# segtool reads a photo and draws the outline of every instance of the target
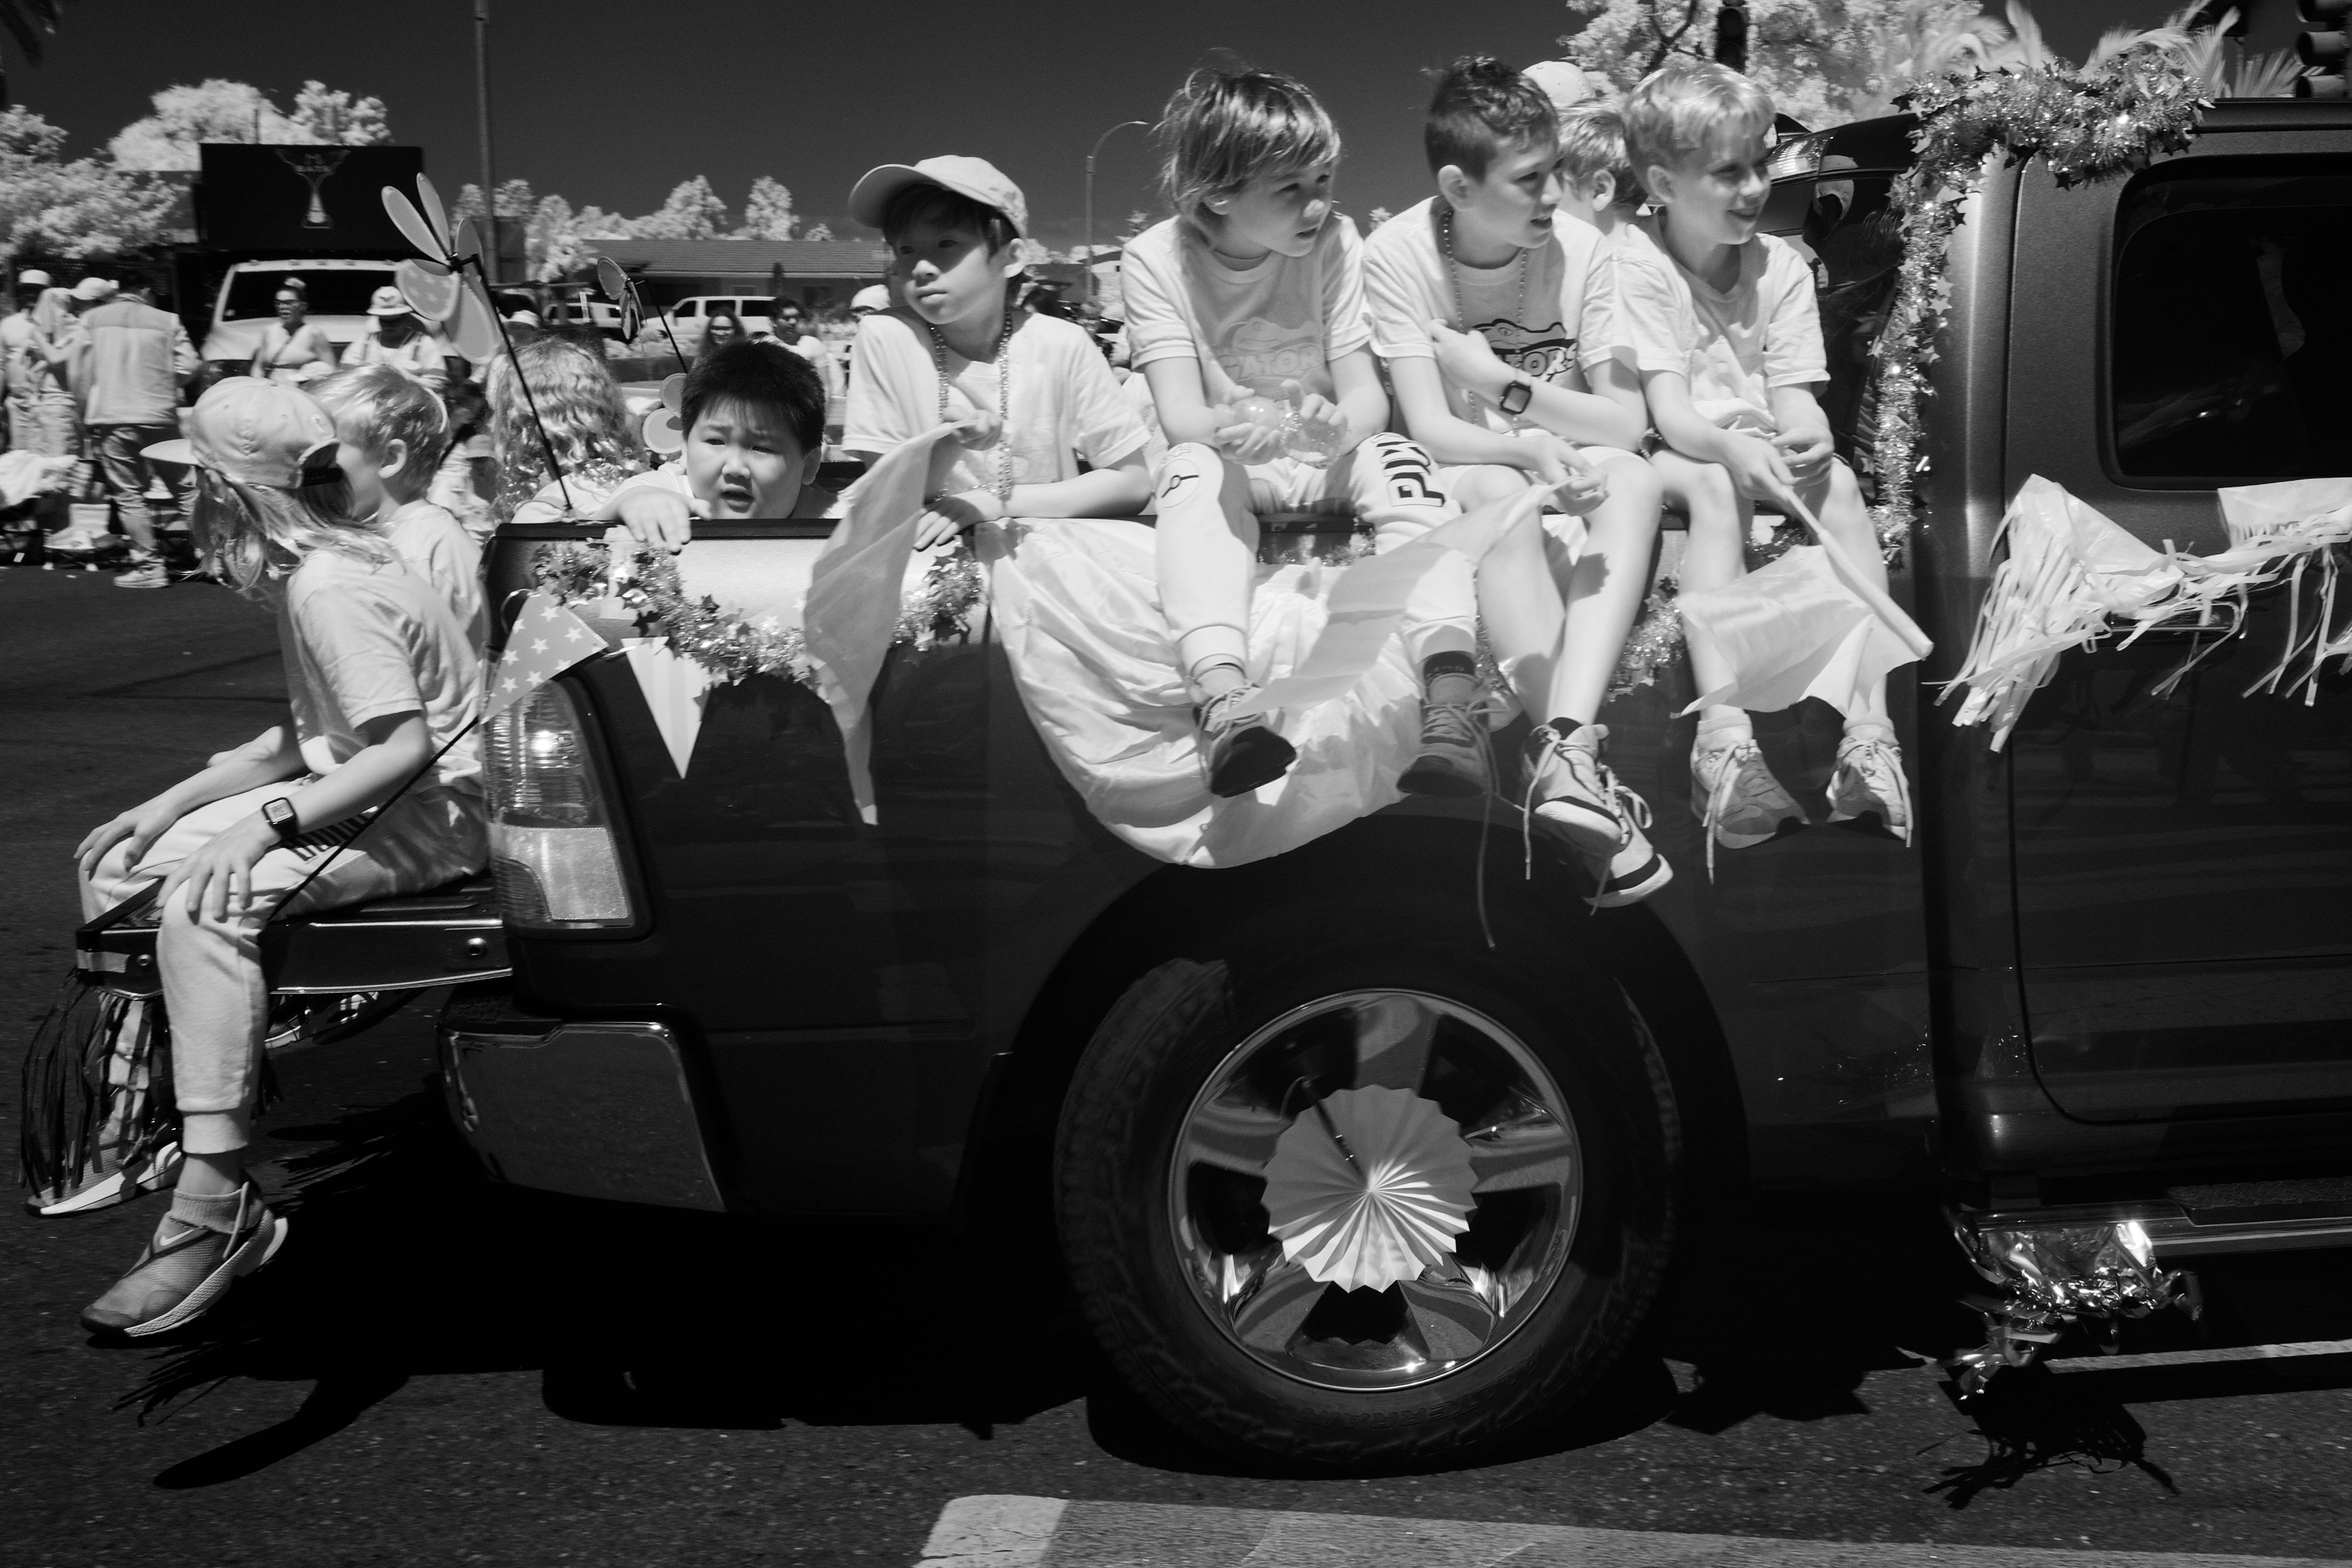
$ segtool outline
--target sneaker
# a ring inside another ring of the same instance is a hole
[[[1641,796],[1620,782],[1599,756],[1609,732],[1605,726],[1587,725],[1565,735],[1549,725],[1536,727],[1528,744],[1529,817],[1571,848],[1596,882],[1597,893],[1587,901],[1595,908],[1623,906],[1645,899],[1673,880],[1672,867],[1646,839],[1650,810]]]
[[[150,1153],[134,1152],[130,1161],[102,1160],[100,1168],[88,1172],[72,1183],[34,1193],[26,1199],[26,1209],[39,1217],[54,1217],[88,1212],[131,1201],[145,1193],[169,1186],[176,1182],[183,1161],[177,1142],[167,1142]]]
[[[91,531],[69,526],[48,536],[45,544],[47,553],[53,557],[93,555],[106,551],[111,546],[111,536],[97,534]]]
[[[285,1239],[289,1226],[269,1210],[249,1182],[237,1192],[220,1226],[195,1223],[167,1213],[135,1267],[80,1315],[83,1327],[96,1333],[140,1338],[165,1333],[192,1322],[216,1302],[236,1278],[254,1272],[269,1261]]]
[[[1712,875],[1715,844],[1736,849],[1764,842],[1776,835],[1784,821],[1807,822],[1807,815],[1772,775],[1751,735],[1728,743],[1695,749],[1692,757],[1693,811],[1701,819],[1708,837],[1708,866]]]
[[[1908,846],[1911,841],[1912,815],[1908,789],[1899,748],[1891,732],[1874,725],[1848,732],[1838,747],[1835,768],[1828,791],[1831,821],[1847,821],[1875,813],[1887,831]]]
[[[1264,715],[1251,707],[1260,690],[1255,685],[1243,685],[1212,697],[1195,708],[1211,794],[1224,799],[1249,793],[1281,777],[1297,758],[1296,747],[1264,722]]]
[[[151,558],[142,561],[135,561],[113,577],[114,587],[127,589],[161,589],[170,586],[172,578],[163,559]]]
[[[1491,771],[1487,754],[1483,701],[1423,703],[1420,752],[1398,779],[1398,788],[1406,794],[1460,797],[1485,795],[1491,787]]]

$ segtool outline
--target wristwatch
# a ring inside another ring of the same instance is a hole
[[[1497,407],[1507,415],[1515,418],[1524,413],[1529,405],[1532,396],[1532,383],[1528,380],[1523,378],[1513,381],[1503,390],[1497,400]]]
[[[282,843],[292,843],[299,835],[300,831],[295,809],[289,799],[279,797],[266,802],[261,806],[261,814],[266,821],[277,833]]]

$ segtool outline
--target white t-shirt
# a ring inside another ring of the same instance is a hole
[[[1617,352],[1640,371],[1674,371],[1686,376],[1695,412],[1720,427],[1769,435],[1778,430],[1769,398],[1772,389],[1824,382],[1828,378],[1813,277],[1802,256],[1778,236],[1759,234],[1740,248],[1738,275],[1729,291],[1718,291],[1681,267],[1664,249],[1650,218],[1627,225],[1612,257]]]
[[[379,566],[333,549],[319,549],[307,555],[287,580],[279,607],[280,641],[298,740],[308,768],[323,776],[368,745],[359,727],[370,719],[412,711],[423,713],[436,753],[476,717],[480,697],[479,653],[432,586],[397,560]],[[451,744],[418,788],[448,787],[471,795],[481,790],[475,735]]]
[[[1440,202],[1433,196],[1381,225],[1364,244],[1364,267],[1375,351],[1384,360],[1435,357],[1426,323],[1433,318],[1459,330],[1478,330],[1500,360],[1528,378],[1582,391],[1579,346],[1585,334],[1589,283],[1605,243],[1600,229],[1563,213],[1555,213],[1552,239],[1496,268],[1448,264],[1442,246]],[[1447,382],[1449,402],[1457,416],[1504,434],[1532,422],[1506,415],[1490,399]]]
[[[1127,243],[1121,266],[1122,294],[1135,370],[1166,359],[1192,359],[1202,365],[1203,392],[1210,402],[1226,402],[1248,391],[1278,398],[1283,381],[1297,381],[1307,392],[1335,398],[1329,362],[1372,342],[1365,301],[1363,247],[1351,221],[1334,214],[1303,258],[1272,254],[1244,268],[1218,260],[1196,230],[1184,219],[1163,220]]]
[[[415,499],[402,506],[384,522],[385,530],[405,565],[440,593],[478,653],[486,647],[489,633],[488,613],[481,585],[481,559],[478,546],[452,513],[426,499]]]
[[[1111,467],[1144,449],[1149,434],[1088,334],[1074,322],[1025,314],[1014,330],[1005,354],[1010,378],[1009,425],[1014,484],[1052,484],[1078,476],[1078,457],[1095,468]],[[869,315],[860,322],[855,342],[843,445],[851,452],[882,455],[940,423],[939,363],[929,327],[907,311],[897,309]],[[997,368],[945,350],[950,414],[1000,409]],[[995,488],[1000,448],[992,444],[959,453],[940,485],[943,493]]]

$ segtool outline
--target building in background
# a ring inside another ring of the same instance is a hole
[[[770,296],[780,271],[782,298],[797,300],[808,312],[845,306],[856,289],[883,280],[889,253],[880,241],[588,239],[581,242],[590,256],[609,256],[636,278],[649,308],[665,308],[683,298],[709,295]]]

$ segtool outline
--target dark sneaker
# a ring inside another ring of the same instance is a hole
[[[194,1321],[218,1301],[237,1277],[252,1273],[270,1260],[286,1238],[288,1224],[272,1213],[249,1182],[234,1197],[219,1227],[165,1216],[138,1263],[104,1295],[82,1312],[80,1322],[91,1333],[141,1338],[166,1333]]]
[[[1900,751],[1890,730],[1873,727],[1847,733],[1840,745],[1828,793],[1831,821],[1846,821],[1875,813],[1887,831],[1907,845],[1911,840],[1912,810]]]
[[[70,1184],[37,1192],[26,1198],[27,1211],[42,1217],[56,1217],[88,1212],[117,1205],[176,1183],[183,1161],[177,1142],[168,1142],[151,1153],[135,1153],[127,1162],[110,1156],[97,1169],[87,1172]]]
[[[1423,702],[1420,753],[1397,781],[1401,791],[1413,795],[1464,797],[1485,795],[1491,788],[1491,773],[1486,740],[1485,704],[1481,701],[1452,703]]]
[[[1528,743],[1529,817],[1573,850],[1596,882],[1597,893],[1588,901],[1595,907],[1616,907],[1640,902],[1670,883],[1674,871],[1645,837],[1651,816],[1645,800],[1616,778],[1599,755],[1608,734],[1607,727],[1589,724],[1565,735],[1550,726],[1538,726]]]
[[[1224,799],[1249,793],[1281,777],[1297,758],[1296,747],[1264,722],[1264,715],[1251,707],[1260,689],[1250,684],[1221,693],[1194,708],[1211,794]]]
[[[1753,737],[1744,737],[1730,743],[1695,749],[1692,758],[1694,813],[1701,818],[1708,839],[1708,868],[1712,876],[1715,844],[1736,849],[1764,842],[1776,835],[1784,821],[1807,822],[1807,815],[1771,774]]]

